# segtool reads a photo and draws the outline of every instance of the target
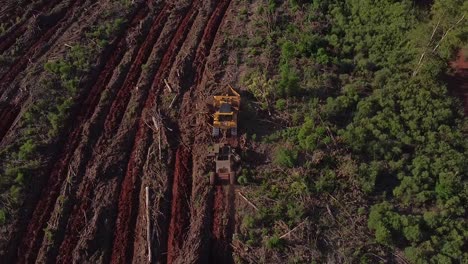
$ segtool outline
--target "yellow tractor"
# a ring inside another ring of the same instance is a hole
[[[213,111],[213,131],[212,135],[215,139],[219,139],[215,145],[210,147],[208,153],[208,157],[212,159],[212,166],[213,170],[210,174],[210,184],[213,185],[217,182],[227,181],[231,184],[235,184],[236,180],[236,168],[239,169],[237,165],[241,159],[236,153],[235,149],[237,146],[237,137],[238,115],[240,104],[240,95],[230,86],[228,86],[228,93],[224,95],[220,95],[214,96]]]
[[[240,105],[240,95],[230,86],[228,86],[229,90],[229,94],[214,96],[214,103],[213,105],[216,110],[213,116],[213,130],[212,135],[216,138],[221,135],[224,137],[237,137],[237,123],[238,113]]]

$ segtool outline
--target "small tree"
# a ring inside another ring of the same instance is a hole
[[[276,151],[275,158],[275,163],[283,167],[291,168],[295,166],[297,162],[298,155],[298,151],[297,150],[293,150],[282,147],[281,147]]]

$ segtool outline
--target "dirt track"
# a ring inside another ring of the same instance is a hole
[[[8,261],[21,263],[40,262],[78,263],[85,262],[139,263],[146,259],[146,222],[145,207],[142,200],[144,186],[150,186],[150,216],[153,259],[168,263],[176,263],[232,261],[229,245],[233,230],[233,223],[220,221],[230,212],[224,211],[234,190],[225,190],[220,186],[214,191],[207,185],[205,159],[200,153],[210,141],[206,123],[206,115],[197,115],[203,108],[209,95],[221,87],[206,89],[207,79],[211,78],[206,66],[212,50],[219,50],[223,41],[216,38],[231,1],[195,1],[161,2],[141,2],[128,16],[130,22],[126,30],[107,47],[101,58],[102,65],[81,98],[77,109],[56,159],[52,161],[37,201],[30,201],[30,217],[16,223],[5,257]],[[52,1],[39,10],[48,10],[57,5],[64,4],[65,8],[41,37],[28,38],[30,44],[2,75],[0,85],[1,94],[12,99],[10,104],[0,108],[0,139],[15,131],[14,122],[30,97],[17,88],[22,71],[28,71],[31,58],[35,61],[48,54],[47,43],[58,39],[57,34],[65,32],[82,19],[83,14],[72,16],[76,9],[91,5],[86,1],[78,0],[69,2]],[[22,33],[7,33],[0,47],[4,52],[12,46],[12,40],[20,37]],[[16,26],[21,31],[34,19],[29,19]],[[191,198],[198,197],[205,202],[200,208]],[[217,250],[218,255],[207,254],[207,246]],[[196,211],[201,208],[209,213],[201,215]],[[171,84],[173,91],[167,91],[166,82]],[[200,230],[200,223],[205,223],[206,227]],[[45,230],[52,230],[52,236],[48,235]],[[188,241],[195,241],[189,249]]]
[[[455,61],[451,62],[451,66],[454,72],[450,77],[449,75],[447,81],[449,90],[457,97],[460,99],[463,106],[465,116],[468,116],[468,63],[467,54],[461,50],[458,55]]]

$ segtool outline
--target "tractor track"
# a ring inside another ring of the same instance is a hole
[[[110,57],[107,62],[97,80],[86,97],[74,123],[76,127],[70,134],[62,151],[63,154],[54,166],[50,175],[49,180],[41,198],[37,204],[30,222],[28,226],[28,235],[24,237],[18,252],[22,252],[21,259],[25,261],[30,260],[34,260],[40,243],[43,237],[43,233],[42,229],[45,225],[49,216],[52,211],[66,173],[68,168],[68,164],[78,144],[79,137],[83,128],[83,122],[91,116],[99,100],[99,97],[105,87],[111,76],[114,68],[117,67],[125,52],[126,45],[125,36],[127,34],[122,34],[119,38],[114,52],[110,52]],[[141,7],[130,24],[128,30],[132,30],[137,26],[139,21],[145,16],[146,9]]]
[[[176,258],[179,254],[179,250],[182,246],[184,242],[184,236],[190,224],[190,217],[188,213],[190,206],[190,201],[192,185],[192,173],[191,154],[190,150],[183,146],[179,146],[176,153],[174,176],[172,188],[172,206],[171,210],[169,232],[167,246],[167,263],[173,263]]]
[[[182,246],[185,241],[185,236],[187,232],[187,228],[190,223],[190,205],[191,191],[193,182],[192,173],[193,168],[192,159],[192,154],[187,155],[185,151],[188,151],[187,147],[180,145],[176,153],[176,161],[174,165],[174,175],[172,185],[172,196],[170,220],[168,233],[167,252],[167,263],[174,263],[180,253],[178,251]],[[190,97],[195,92],[203,89],[200,84],[204,72],[206,60],[212,47],[214,40],[230,2],[229,0],[219,1],[210,17],[205,28],[201,41],[198,46],[192,66],[195,70],[194,78],[192,81],[193,86],[187,91]],[[193,105],[193,102],[183,102],[182,110],[183,114],[180,116],[188,116],[194,108],[186,106]],[[188,135],[192,133],[181,127],[180,135]]]
[[[70,19],[70,21],[73,21],[73,15],[76,7],[81,5],[87,0],[76,0],[73,4],[68,7],[66,11],[56,23],[56,24],[49,29],[27,50],[25,54],[15,61],[9,69],[0,79],[0,97],[3,95],[7,88],[20,72],[22,72],[26,67],[28,63],[34,56],[38,51],[44,53],[39,50],[44,44],[48,43],[51,38],[63,24],[65,19]],[[69,23],[64,27],[66,28],[73,23]]]
[[[122,183],[118,204],[118,213],[114,237],[114,245],[112,257],[112,263],[118,263],[124,260],[128,262],[132,259],[133,247],[128,238],[133,237],[137,215],[137,204],[139,193],[139,188],[134,187],[141,185],[140,174],[142,169],[139,163],[138,154],[144,152],[148,152],[148,143],[149,131],[142,117],[138,124],[138,129],[134,141],[130,158],[127,164],[127,170]],[[157,70],[148,96],[144,105],[143,111],[153,109],[155,101],[163,85],[163,78],[169,73],[176,56],[185,40],[198,12],[197,8],[199,3],[196,1],[191,4],[187,13],[177,28],[177,30],[166,51]]]
[[[210,262],[215,264],[218,263],[234,263],[232,256],[232,248],[231,244],[234,231],[234,186],[229,186],[225,187],[220,185],[215,187],[214,194],[213,219],[212,231],[211,251]]]
[[[213,223],[211,232],[212,234],[212,239],[211,254],[210,259],[211,263],[225,263],[223,257],[224,249],[222,243],[225,239],[223,229],[223,215],[226,207],[225,202],[224,191],[223,186],[219,185],[214,187],[213,219]]]

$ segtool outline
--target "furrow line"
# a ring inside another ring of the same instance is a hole
[[[42,229],[45,225],[52,211],[68,169],[69,162],[79,142],[80,135],[85,121],[90,118],[96,106],[100,96],[111,76],[113,70],[119,63],[125,53],[126,48],[125,33],[122,33],[116,40],[117,44],[110,47],[110,51],[115,47],[115,52],[109,51],[108,56],[110,56],[96,82],[92,87],[83,102],[72,128],[61,153],[63,153],[53,167],[47,185],[36,206],[34,212],[28,225],[26,234],[20,247],[18,252],[22,252],[20,259],[25,261],[35,259],[39,245],[44,234]],[[135,16],[130,24],[128,32],[136,27],[145,14],[147,9],[142,6],[134,13]]]
[[[166,4],[158,16],[155,20],[145,41],[140,48],[137,55],[132,63],[133,69],[127,73],[127,77],[119,91],[117,96],[112,104],[113,106],[117,105],[117,100],[126,100],[127,105],[129,98],[123,98],[123,95],[128,92],[127,96],[130,97],[130,91],[129,90],[122,92],[123,89],[129,89],[136,84],[141,73],[141,65],[148,59],[149,53],[147,49],[151,50],[157,40],[156,36],[158,35],[164,26],[164,23],[168,15],[168,9],[170,5]],[[87,181],[84,186],[80,196],[84,196],[89,198],[82,201],[81,200],[80,206],[76,205],[71,214],[71,218],[68,224],[67,235],[61,247],[61,255],[59,258],[61,262],[66,263],[70,260],[70,256],[79,238],[79,233],[84,227],[84,222],[81,216],[83,212],[87,212],[90,205],[90,199],[89,199],[93,187],[91,182]],[[105,147],[103,143],[103,137],[110,136],[102,133],[101,139],[93,149],[99,149]],[[138,75],[136,76],[130,76],[131,73]],[[109,110],[109,116],[112,111],[113,110]],[[124,109],[118,109],[123,111]]]
[[[168,234],[168,244],[167,263],[173,263],[176,258],[181,253],[177,250],[182,247],[187,230],[187,226],[190,222],[190,217],[188,214],[190,207],[189,200],[190,200],[192,184],[192,172],[193,168],[192,159],[192,155],[184,155],[186,148],[180,145],[177,152],[172,187],[172,204]],[[194,89],[199,88],[199,84],[202,78],[204,71],[206,59],[209,54],[220,25],[223,19],[230,2],[229,0],[225,0],[218,3],[206,26],[199,46],[198,46],[194,61],[191,67],[195,69],[193,85],[188,92],[190,96]],[[185,106],[188,106],[182,109],[183,114],[180,116],[189,116],[190,111],[194,109],[188,105],[193,105],[193,102],[186,102]],[[190,131],[181,130],[180,134],[190,134]],[[189,165],[188,170],[184,167]]]
[[[131,262],[133,251],[133,247],[128,238],[133,236],[136,219],[136,213],[139,189],[134,187],[140,185],[141,164],[138,164],[138,154],[148,149],[147,143],[148,130],[142,118],[140,119],[137,133],[135,137],[131,155],[127,167],[127,171],[123,180],[118,205],[118,213],[115,231],[114,248],[112,256],[112,262],[115,263],[122,261]],[[189,31],[198,12],[196,9],[198,3],[192,3],[192,5],[177,29],[176,33],[162,59],[154,79],[160,85],[155,87],[153,82],[149,95],[145,103],[144,110],[152,109],[157,93],[162,85],[163,77],[168,74],[173,62],[185,39]]]
[[[117,98],[113,103],[104,124],[104,131],[103,133],[104,137],[113,135],[120,124],[131,96],[131,91],[135,88],[142,71],[142,67],[147,61],[153,47],[157,40],[159,35],[163,28],[168,15],[168,12],[163,12],[164,16],[159,16],[154,22],[146,39],[139,51],[136,59],[132,65],[122,87],[117,94]],[[167,6],[163,9],[166,10]]]

